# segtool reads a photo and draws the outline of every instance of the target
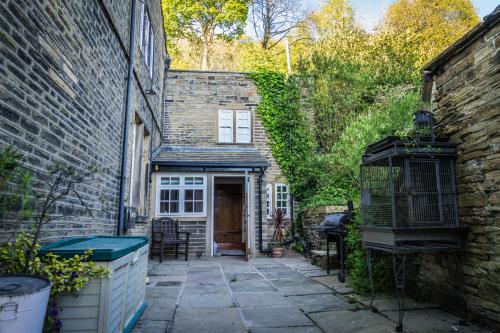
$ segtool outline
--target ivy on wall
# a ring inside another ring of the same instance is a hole
[[[326,205],[344,205],[350,199],[359,207],[359,169],[364,151],[369,144],[388,135],[406,136],[413,130],[412,115],[419,103],[418,92],[414,84],[401,84],[393,86],[377,86],[375,92],[372,84],[361,85],[355,82],[356,89],[343,90],[345,97],[341,94],[325,94],[320,90],[304,89],[304,85],[310,87],[310,81],[303,75],[292,76],[287,78],[284,74],[272,72],[261,72],[251,74],[262,100],[256,109],[267,132],[272,151],[295,197],[300,202],[296,230],[300,230],[300,220],[304,209]],[[358,228],[360,214],[356,211],[357,221],[351,226],[348,238],[349,249],[348,260],[351,278],[351,285],[357,292],[367,293],[369,289],[365,252],[361,245],[361,235]],[[387,258],[383,257],[374,259],[373,268],[376,289],[381,290],[391,282]],[[324,125],[325,117],[316,117],[318,105],[329,110],[328,112],[342,121],[334,121],[325,129],[335,133],[326,145],[318,131]],[[339,102],[341,98],[353,100],[350,105],[359,105],[352,110],[359,110],[346,115],[335,116],[345,110],[346,102]],[[366,98],[368,89],[372,98]],[[330,84],[323,81],[322,86]],[[317,101],[324,97],[323,103]],[[333,76],[332,80],[340,80]]]
[[[298,85],[292,78],[287,79],[283,73],[269,72],[260,72],[251,74],[262,100],[257,107],[257,112],[262,121],[267,133],[273,154],[280,168],[297,200],[301,201],[309,196],[312,188],[316,188],[317,179],[315,173],[317,158],[315,151],[315,143],[307,128],[304,115],[300,110],[300,94]]]

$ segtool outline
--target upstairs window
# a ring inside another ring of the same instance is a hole
[[[218,142],[223,143],[251,143],[252,126],[251,117],[251,112],[248,110],[219,110],[218,119]]]
[[[145,5],[142,1],[140,4],[140,16],[139,35],[139,46],[141,51],[145,50],[144,49],[143,42],[144,44],[144,29],[145,9]]]
[[[250,115],[250,111],[236,111],[236,142],[239,143],[250,143],[251,141]]]
[[[218,117],[218,134],[219,142],[224,143],[233,143],[233,110],[220,110]]]
[[[146,7],[144,3],[140,3],[140,20],[139,39],[139,43],[140,49],[143,53],[145,63],[151,78],[153,77],[154,59],[154,48],[155,38],[152,25],[151,24],[150,17]]]
[[[276,183],[275,194],[276,195],[275,199],[276,209],[280,209],[284,211],[285,215],[289,215],[290,209],[289,211],[290,201],[289,194],[289,190],[288,186],[282,183]]]

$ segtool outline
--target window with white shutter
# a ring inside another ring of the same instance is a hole
[[[233,110],[219,110],[218,121],[218,141],[222,143],[233,143]]]
[[[240,110],[236,111],[236,142],[239,143],[250,143],[251,141],[250,111],[244,110]]]

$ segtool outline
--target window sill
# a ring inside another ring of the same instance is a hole
[[[183,216],[177,215],[157,215],[155,218],[169,217],[170,218],[181,221],[181,222],[200,221],[205,221],[207,220],[207,216],[205,215],[181,215]]]
[[[248,143],[233,143],[217,142],[214,144],[222,146],[254,146],[255,144],[254,142]]]

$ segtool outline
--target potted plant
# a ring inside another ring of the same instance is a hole
[[[284,236],[283,231],[284,223],[286,214],[284,210],[280,209],[274,209],[272,216],[274,226],[273,241],[275,244],[272,249],[271,254],[273,258],[279,258],[283,257],[285,249],[283,248],[282,244]]]
[[[10,306],[2,307],[0,315],[0,331],[25,332],[41,332],[44,324],[47,332],[58,332],[62,324],[57,318],[57,296],[64,293],[70,293],[78,290],[93,279],[107,276],[108,272],[88,260],[93,251],[87,251],[84,255],[66,259],[50,254],[43,257],[38,256],[43,226],[68,215],[57,214],[56,209],[58,203],[69,195],[75,196],[90,215],[90,210],[82,199],[75,186],[84,182],[94,171],[78,172],[72,168],[56,165],[52,166],[45,176],[37,180],[46,187],[37,193],[31,188],[36,179],[31,172],[22,166],[23,156],[10,147],[0,149],[0,226],[4,228],[8,226],[17,232],[14,241],[8,241],[0,246],[0,301]],[[50,306],[47,311],[50,296]],[[27,229],[22,227],[28,225]]]

